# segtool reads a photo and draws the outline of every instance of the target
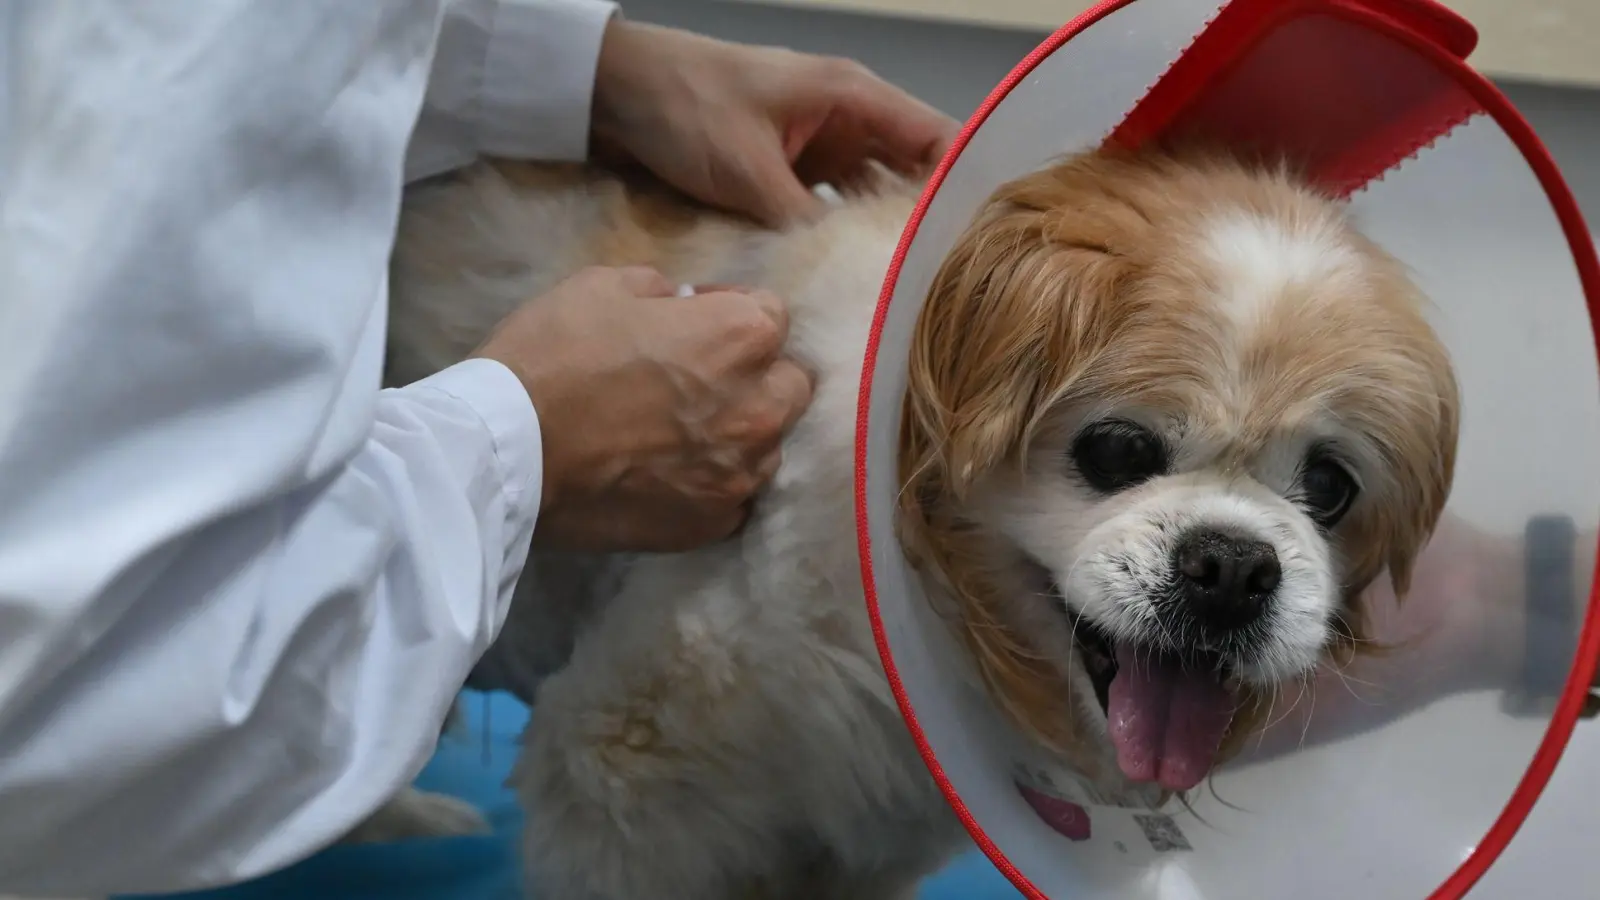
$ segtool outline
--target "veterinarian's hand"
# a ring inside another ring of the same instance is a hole
[[[727,537],[743,524],[751,498],[778,469],[781,437],[810,403],[812,382],[806,371],[780,356],[788,325],[783,302],[769,293],[717,290],[677,299],[673,285],[652,269],[594,269],[584,270],[508,316],[474,355],[502,361],[521,379],[539,416],[544,443],[544,490],[534,542],[569,549],[666,552],[688,549]]]
[[[858,63],[771,48],[728,43],[687,32],[615,19],[606,32],[596,73],[592,126],[596,156],[635,162],[696,199],[776,225],[815,215],[821,203],[806,185],[821,182],[847,184],[860,177],[871,160],[908,174],[925,171],[938,161],[959,128],[956,122],[872,74]]]

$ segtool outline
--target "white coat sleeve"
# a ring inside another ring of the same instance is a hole
[[[498,363],[471,361],[406,389],[379,392],[386,318],[386,264],[397,216],[407,142],[421,105],[440,18],[437,2],[344,3],[321,0],[15,0],[0,13],[0,392],[0,893],[83,896],[179,890],[240,880],[289,864],[333,841],[416,775],[433,751],[446,710],[474,661],[495,636],[524,559],[541,493],[539,423],[519,382]]]
[[[548,161],[581,161],[587,158],[594,79],[605,27],[619,9],[611,0],[449,0],[446,9],[428,90],[407,161],[408,178],[420,179],[463,167],[481,156]]]

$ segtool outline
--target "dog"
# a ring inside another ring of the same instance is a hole
[[[1450,358],[1426,319],[1427,301],[1404,267],[1358,231],[1345,209],[1285,167],[1199,149],[1074,154],[998,187],[938,269],[915,330],[900,435],[899,538],[934,604],[948,616],[972,679],[1027,738],[1107,793],[1155,791],[1159,802],[1193,788],[1263,726],[1273,695],[1372,645],[1362,595],[1385,571],[1400,594],[1444,506],[1452,482],[1460,403]],[[739,536],[678,555],[591,556],[533,553],[504,628],[477,676],[534,700],[534,719],[511,780],[526,809],[525,860],[534,894],[547,900],[902,899],[961,847],[964,835],[926,769],[896,708],[871,636],[854,538],[851,461],[859,377],[879,287],[922,185],[884,172],[848,189],[819,220],[777,232],[703,208],[648,180],[595,168],[490,162],[408,193],[392,262],[389,380],[406,384],[465,358],[502,316],[584,266],[651,265],[679,284],[738,283],[769,288],[790,301],[788,353],[818,375],[813,405],[785,440],[783,463]]]

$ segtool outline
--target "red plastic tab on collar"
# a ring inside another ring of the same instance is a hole
[[[1432,0],[1235,0],[1224,7],[1108,137],[1108,144],[1132,148],[1154,141],[1201,140],[1292,162],[1335,196],[1347,196],[1385,173],[1484,109],[1453,74],[1440,67],[1438,50],[1461,67],[1478,42],[1473,25]],[[1433,45],[1434,54],[1419,52],[1420,44]]]

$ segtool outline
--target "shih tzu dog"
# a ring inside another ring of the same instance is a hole
[[[1211,153],[1094,151],[1003,184],[980,209],[939,269],[915,332],[901,434],[901,542],[960,639],[972,679],[1030,740],[1107,793],[1144,788],[1163,796],[1192,789],[1260,727],[1273,692],[1366,645],[1362,592],[1385,571],[1400,591],[1450,492],[1458,423],[1456,380],[1404,267],[1354,229],[1344,209],[1286,169]],[[542,900],[801,900],[903,897],[960,846],[961,831],[917,753],[888,689],[862,600],[852,509],[852,447],[859,375],[880,282],[921,187],[886,174],[850,191],[817,222],[776,233],[700,208],[655,185],[588,168],[487,164],[409,194],[393,261],[390,379],[407,383],[462,359],[510,309],[585,265],[651,264],[676,282],[759,284],[791,302],[790,354],[819,374],[814,405],[786,440],[784,463],[739,537],[692,553],[622,558],[535,553],[504,631],[477,676],[532,700],[536,712],[513,781],[527,809],[526,866]]]

